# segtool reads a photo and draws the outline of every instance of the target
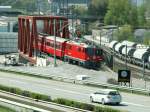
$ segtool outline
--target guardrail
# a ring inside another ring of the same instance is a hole
[[[24,111],[22,110],[27,111],[32,111],[35,112],[33,111],[44,112],[52,112],[50,111],[49,111],[35,107],[23,104],[15,102],[2,98],[0,98],[0,104],[5,107],[7,107],[13,110],[17,111],[21,110]],[[17,108],[16,109],[16,107],[17,107]],[[18,109],[18,107],[19,107],[19,108]]]
[[[52,110],[57,109],[55,110],[60,110],[61,111],[60,108],[65,108],[66,109],[64,110],[69,109],[68,112],[72,110],[72,111],[77,112],[92,112],[90,111],[81,109],[73,107],[68,106],[55,103],[51,102],[44,101],[42,100],[38,100],[38,104],[39,106],[41,102],[42,103],[52,105],[52,108],[50,107],[48,107],[52,109]],[[21,98],[28,100],[33,101],[33,102],[37,100],[35,99],[23,96],[8,92],[0,90],[0,92],[6,94],[6,95],[10,95]],[[32,108],[28,106],[26,106],[20,105],[23,107],[30,109],[35,110],[39,112],[50,112],[48,111],[43,109],[39,109],[35,107],[36,108]],[[60,107],[59,109],[55,108],[57,107]],[[54,107],[55,105],[56,107]]]
[[[31,75],[46,78],[57,80],[67,82],[81,84],[90,85],[100,87],[111,88],[123,91],[127,91],[133,93],[139,93],[144,94],[150,96],[150,90],[146,89],[138,88],[123,86],[118,85],[108,84],[96,82],[91,81],[87,80],[84,80],[80,81],[73,78],[64,77],[60,76],[52,75],[45,75],[37,73],[33,73],[20,70],[14,70],[6,68],[1,68],[0,66],[0,70],[6,70],[6,71],[18,73]]]

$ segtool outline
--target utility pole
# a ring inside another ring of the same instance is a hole
[[[115,49],[113,49],[113,56],[112,54],[113,58],[112,56],[113,60],[112,58],[113,63],[112,68],[114,72],[115,66],[114,68],[115,64],[114,61],[115,63]]]
[[[50,5],[50,13],[52,16],[52,1],[54,0],[48,0],[48,2]]]
[[[100,28],[100,47],[101,45],[101,26]]]
[[[144,87],[145,85],[145,90],[146,88],[146,83],[145,70],[145,61],[143,59],[143,78],[145,83]]]
[[[74,19],[73,9],[74,11],[74,6],[73,4],[71,10],[72,8],[72,35],[74,38],[74,23],[73,25]]]
[[[54,67],[58,66],[57,65],[56,60],[56,20],[54,18]]]
[[[63,1],[63,17],[65,14],[64,4],[64,0]]]
[[[125,53],[126,51],[125,56],[125,61],[126,71],[127,69],[127,43],[125,46]]]

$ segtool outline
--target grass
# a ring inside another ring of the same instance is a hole
[[[1,106],[0,107],[0,112],[16,112],[8,108]]]

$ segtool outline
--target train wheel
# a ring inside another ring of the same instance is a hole
[[[75,62],[77,63],[78,66],[80,62],[79,61]]]
[[[73,63],[72,59],[68,59],[68,63],[71,64]]]
[[[81,62],[79,62],[79,66],[83,66],[83,63]]]
[[[64,57],[64,62],[67,62],[68,60],[68,58],[66,57]]]

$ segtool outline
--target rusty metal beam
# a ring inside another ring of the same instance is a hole
[[[27,38],[26,36],[27,40],[27,52],[29,55],[29,47],[30,43],[29,45],[31,36],[30,33],[30,24],[29,19],[26,19],[27,31],[27,36],[26,34]]]
[[[54,29],[55,27],[56,35],[56,36],[60,36],[60,30],[61,30],[63,35],[61,36],[64,38],[69,38],[68,21],[68,19],[64,17],[60,16],[19,16],[18,21],[19,25],[18,38],[18,48],[21,54],[29,57],[27,58],[31,59],[30,58],[34,57],[34,53],[38,47],[38,39],[37,22],[38,20],[42,20],[44,22],[44,26],[43,33],[48,33],[46,34],[54,35]],[[54,27],[54,24],[54,20],[56,20],[56,23]],[[45,42],[41,43],[44,44],[44,43]]]

